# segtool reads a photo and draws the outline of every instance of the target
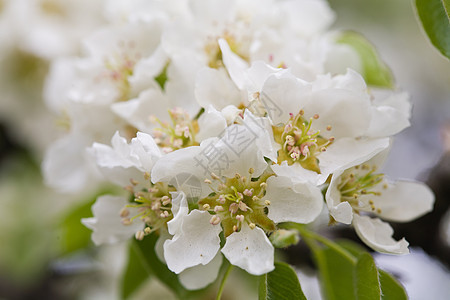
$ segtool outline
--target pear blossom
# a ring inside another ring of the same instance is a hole
[[[276,230],[276,223],[291,221],[303,223],[312,222],[321,212],[323,202],[320,189],[308,183],[293,183],[288,177],[276,177],[263,158],[263,149],[259,146],[264,140],[258,137],[268,135],[265,128],[246,127],[244,118],[244,124],[234,124],[226,128],[221,138],[208,138],[198,146],[194,146],[172,152],[159,159],[153,168],[151,177],[153,182],[168,182],[172,178],[183,172],[189,172],[195,177],[204,179],[198,199],[198,209],[189,210],[186,200],[174,214],[174,218],[168,222],[168,231],[174,237],[164,243],[164,257],[169,268],[176,273],[197,265],[207,265],[217,254],[220,248],[219,232],[223,231],[227,241],[221,251],[230,262],[255,275],[259,275],[272,271],[274,249],[266,235]],[[205,154],[212,154],[211,146],[221,155],[219,159],[212,164],[206,160]],[[260,134],[243,147],[240,143],[255,134],[251,130],[259,130]],[[231,134],[240,132],[238,139]],[[181,253],[179,249],[184,249]]]
[[[346,74],[333,77],[327,75],[318,77],[316,81],[309,83],[303,81],[287,73],[276,75],[271,75],[265,82],[261,92],[261,101],[265,103],[273,124],[274,138],[274,147],[278,148],[277,166],[272,167],[277,174],[285,176],[290,173],[298,180],[308,180],[317,184],[323,183],[331,173],[365,161],[389,146],[389,139],[381,137],[377,138],[368,137],[366,133],[370,125],[371,107],[370,98],[364,81],[361,76],[352,70],[348,70]]]
[[[384,151],[369,161],[346,170],[334,173],[326,194],[326,201],[331,215],[335,221],[346,224],[353,224],[358,235],[367,245],[379,252],[401,254],[408,253],[408,244],[405,240],[395,241],[392,237],[393,231],[389,224],[380,220],[380,218],[388,221],[401,222],[411,221],[423,215],[432,210],[434,202],[434,197],[429,187],[419,182],[403,181],[389,182],[382,173],[377,173],[380,163],[388,151]],[[369,215],[373,215],[379,218],[373,218]]]

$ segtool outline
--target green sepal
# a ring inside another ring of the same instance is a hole
[[[348,31],[343,33],[338,37],[337,42],[340,43],[345,44],[353,48],[358,54],[361,60],[362,66],[362,75],[368,85],[377,87],[393,89],[394,85],[394,79],[391,71],[387,65],[381,60],[374,46],[362,35],[352,31]]]
[[[299,235],[297,231],[293,230],[278,229],[269,236],[269,238],[273,246],[277,248],[285,248],[289,246],[297,244],[300,240]]]

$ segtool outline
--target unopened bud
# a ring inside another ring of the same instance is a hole
[[[298,243],[300,238],[299,237],[298,232],[291,230],[280,229],[271,234],[269,238],[274,247],[279,248],[284,248]]]

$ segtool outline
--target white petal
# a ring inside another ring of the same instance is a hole
[[[152,182],[167,182],[175,186],[177,190],[185,192],[188,197],[207,196],[211,191],[208,185],[204,183],[204,179],[209,177],[209,172],[202,165],[202,146],[194,146],[182,149],[166,154],[157,161],[152,169],[151,176]],[[207,139],[200,144],[209,143],[209,142],[214,143],[211,139]],[[213,140],[217,140],[215,137]]]
[[[183,271],[179,274],[179,279],[183,286],[189,290],[194,290],[203,288],[215,281],[217,277],[223,260],[222,255],[219,251],[212,261],[205,265],[198,265],[187,269]]]
[[[355,137],[362,136],[368,128],[370,123],[370,106],[369,97],[367,93],[356,92],[352,90],[348,90],[335,88],[315,91],[311,94],[311,101],[304,105],[305,117],[309,118],[316,114],[320,116],[317,120],[314,120],[312,125],[315,130],[320,130],[323,136],[327,138],[333,136],[337,139],[344,137]],[[327,126],[331,126],[331,131],[326,130]]]
[[[351,224],[353,217],[353,210],[351,206],[347,201],[341,202],[341,194],[337,187],[340,181],[339,181],[342,171],[334,173],[332,177],[325,196],[329,212],[334,219],[338,222],[346,224]]]
[[[279,176],[288,177],[294,182],[308,182],[312,183],[316,185],[321,179],[322,181],[320,174],[317,174],[316,172],[305,169],[299,164],[296,163],[290,166],[289,166],[285,160],[279,165],[272,165],[271,167],[274,172]]]
[[[409,222],[431,211],[432,211],[434,203],[434,194],[427,185],[420,182],[402,181],[396,181],[393,185],[389,185],[387,189],[380,189],[381,195],[379,196],[370,197],[374,202],[375,207],[381,209],[381,213],[377,213],[377,215],[384,219],[399,222]]]
[[[198,103],[203,107],[207,107],[212,104],[215,109],[220,110],[229,105],[239,106],[242,101],[240,92],[233,83],[224,68],[214,69],[206,67],[198,71],[195,87],[195,93]]]
[[[270,202],[268,217],[276,223],[289,221],[301,223],[311,223],[320,213],[323,206],[323,198],[320,189],[308,183],[298,183],[294,185],[288,177],[278,177],[272,176],[267,181],[267,192],[263,199],[271,201]]]
[[[229,74],[233,81],[240,90],[244,90],[244,85],[246,81],[245,71],[248,67],[247,63],[237,55],[232,52],[227,42],[223,39],[219,39],[218,43],[221,49],[223,62]]]
[[[208,264],[215,256],[220,247],[220,241],[219,234],[222,230],[220,226],[210,224],[211,215],[205,211],[194,210],[188,215],[182,218],[182,222],[181,231],[176,234],[171,240],[167,240],[164,244],[164,256],[169,269],[178,274],[188,268],[201,264]]]
[[[137,137],[132,139],[130,144],[127,143],[126,139],[121,137],[117,131],[111,142],[113,147],[97,143],[94,143],[92,147],[88,149],[90,153],[96,160],[98,166],[105,177],[116,184],[124,186],[128,184],[131,178],[139,181],[142,180],[144,172],[150,172],[154,164],[161,156],[159,149],[151,136],[144,133],[137,132]]]
[[[172,200],[172,206],[171,210],[173,215],[173,219],[168,222],[167,223],[169,233],[173,235],[182,232],[183,218],[188,215],[189,211],[187,200],[185,194],[182,192],[171,192]]]
[[[320,179],[318,183],[319,185],[325,181],[329,174],[333,173],[339,170],[343,170],[362,163],[368,160],[389,146],[389,138],[375,139],[362,139],[358,140],[351,138],[343,138],[337,140],[327,148],[327,151],[319,155],[319,165],[321,172]]]
[[[88,187],[88,186],[97,184],[101,175],[96,168],[95,163],[87,154],[86,149],[91,141],[83,136],[70,134],[54,142],[47,150],[42,165],[42,170],[44,177],[45,183],[60,192],[69,193],[77,192]]]
[[[140,93],[138,98],[123,102],[118,102],[111,105],[111,108],[113,112],[128,122],[139,130],[145,132],[150,133],[155,124],[151,123],[149,116],[154,115],[161,119],[168,118],[167,112],[170,107],[170,103],[167,97],[163,95],[161,89],[150,89]]]
[[[246,86],[248,94],[252,94],[256,92],[261,92],[262,89],[265,82],[270,75],[277,73],[281,74],[289,72],[287,69],[282,69],[274,68],[267,64],[262,61],[255,61],[248,70],[246,70],[247,75],[246,80]]]
[[[172,238],[172,235],[171,235],[163,228],[162,227],[159,231],[160,236],[159,237],[155,245],[155,251],[156,255],[161,262],[166,263],[165,261],[164,254],[164,245],[165,241]]]
[[[258,227],[254,228],[253,230],[249,228],[247,224],[243,224],[241,231],[233,233],[227,237],[225,245],[221,250],[230,263],[239,267],[254,275],[261,275],[269,272],[274,269],[274,249],[266,235],[262,229]]]
[[[141,132],[137,132],[137,136],[131,140],[130,149],[130,154],[138,159],[139,163],[139,168],[145,170],[146,172],[150,172],[152,167],[158,159],[162,156],[161,152],[158,147],[152,136],[148,134]]]
[[[366,134],[367,136],[374,137],[380,137],[393,135],[401,131],[410,125],[409,121],[411,113],[411,104],[409,101],[409,95],[404,92],[400,93],[391,93],[387,96],[379,95],[375,92],[375,98],[371,114],[372,114],[370,126]]]
[[[142,230],[144,227],[144,223],[138,218],[134,220],[132,224],[128,225],[123,225],[121,221],[120,212],[123,207],[128,203],[126,198],[107,195],[98,198],[95,204],[92,206],[93,218],[82,219],[82,223],[87,227],[93,230],[92,237],[93,242],[97,245],[104,244],[111,244],[130,239],[138,230]],[[138,212],[133,208],[129,208],[131,215],[133,215]]]
[[[272,161],[276,161],[277,157],[277,151],[280,145],[274,142],[273,133],[270,120],[266,117],[257,117],[252,114],[249,110],[245,110],[243,123],[258,137],[255,142],[257,147],[258,155],[266,157],[272,160]]]
[[[198,120],[199,130],[195,137],[198,142],[200,142],[207,138],[217,136],[223,132],[227,126],[227,121],[221,112],[217,111],[212,105],[206,107],[206,111],[202,114]]]
[[[404,238],[399,241],[397,241],[392,238],[393,230],[391,226],[387,223],[383,222],[377,218],[373,219],[367,216],[360,216],[355,214],[353,218],[353,224],[357,234],[364,243],[373,249],[377,251],[382,253],[399,254],[405,254],[409,253],[408,245],[409,244]]]
[[[234,124],[226,128],[220,138],[210,138],[203,141],[200,145],[186,148],[175,151],[166,155],[157,161],[152,171],[152,182],[164,181],[169,182],[176,179],[180,174],[188,174],[199,180],[200,184],[199,190],[202,196],[207,196],[211,191],[207,184],[203,183],[205,178],[210,178],[211,173],[221,176],[233,177],[236,173],[247,174],[250,168],[255,169],[254,176],[258,176],[268,167],[258,143],[259,138],[266,138],[267,132],[264,128],[251,126],[244,123],[244,125]]]
[[[282,6],[283,10],[287,15],[286,21],[290,21],[290,26],[302,36],[312,36],[326,29],[331,25],[335,18],[335,14],[326,1],[303,0],[305,1],[290,1],[282,2]]]
[[[298,79],[288,72],[276,75],[271,75],[265,82],[261,92],[261,100],[268,112],[268,114],[274,124],[285,123],[289,118],[289,113],[297,114],[310,100],[310,93],[311,87]]]

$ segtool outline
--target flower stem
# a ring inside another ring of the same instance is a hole
[[[216,300],[220,300],[223,292],[226,281],[228,277],[231,272],[233,265],[231,264],[229,264],[222,279],[218,292],[216,298]]]

